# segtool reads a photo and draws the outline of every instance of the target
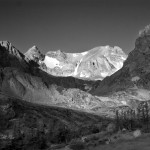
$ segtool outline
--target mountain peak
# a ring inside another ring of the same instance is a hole
[[[54,75],[63,76],[73,76],[79,78],[89,79],[94,80],[102,80],[104,77],[109,76],[122,67],[123,65],[124,59],[125,61],[127,57],[126,55],[122,50],[122,49],[117,46],[113,48],[108,45],[106,46],[102,46],[96,47],[90,50],[79,53],[65,53],[60,50],[54,51],[49,51],[46,55],[44,62],[49,70],[50,74]]]
[[[150,35],[150,24],[146,26],[145,27],[145,28],[139,31],[139,37],[141,37],[145,36]]]
[[[19,58],[23,58],[23,54],[22,53],[21,54],[19,50],[14,47],[11,43],[12,42],[6,41],[0,41],[0,46],[5,48],[5,50],[7,50],[9,54],[11,54]]]
[[[29,49],[27,52],[37,51],[40,52],[39,48],[35,45],[30,48]]]
[[[24,54],[27,59],[30,60],[36,61],[36,62],[40,60],[43,60],[45,56],[42,54],[38,47],[34,45],[35,46],[33,46]]]
[[[8,41],[0,41],[0,45],[6,47],[11,45],[12,44]]]
[[[0,46],[5,47],[7,51],[8,50],[10,53],[14,47],[12,46],[11,42],[7,41],[0,41]]]
[[[147,25],[144,29],[139,31],[139,36],[136,40],[135,45],[135,50],[136,50],[141,53],[148,54],[150,54],[150,47],[149,49],[150,41],[150,25]]]
[[[12,42],[6,41],[0,41],[0,67],[16,67],[22,70],[23,69],[27,69],[28,67],[24,59],[24,55],[17,49],[10,43]]]
[[[35,45],[30,48],[29,49],[28,51],[39,51],[38,47]]]
[[[39,48],[35,45],[31,48],[37,49]]]

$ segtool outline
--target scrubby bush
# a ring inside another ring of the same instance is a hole
[[[134,131],[132,130],[140,129],[144,132],[148,132],[150,131],[149,124],[150,120],[149,118],[149,114],[150,110],[148,102],[140,102],[138,105],[137,109],[136,111],[131,109],[126,111],[120,110],[119,112],[117,109],[116,114],[116,129],[119,130],[124,128],[130,130]]]
[[[75,139],[71,141],[69,145],[69,147],[73,150],[82,150],[86,149],[86,147],[85,143],[78,139]]]
[[[114,123],[110,123],[109,125],[108,123],[107,129],[106,127],[107,132],[112,133],[116,130],[116,125]]]

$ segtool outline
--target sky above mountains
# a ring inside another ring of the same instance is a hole
[[[107,45],[114,46],[118,46],[122,48],[125,53],[129,53],[134,47],[134,42],[138,35],[139,30],[143,28],[150,23],[150,10],[149,8],[150,4],[150,0],[82,0],[0,0],[0,40],[7,40],[11,42],[14,46],[24,53],[25,52],[34,45],[36,45],[40,48],[42,53],[46,53],[48,51],[54,51],[59,49],[65,52],[82,52],[93,48],[94,47]]]

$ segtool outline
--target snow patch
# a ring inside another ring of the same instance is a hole
[[[121,55],[121,59],[125,61],[127,58],[122,56]]]
[[[101,76],[104,77],[108,76],[108,72],[103,72],[102,71]]]
[[[110,46],[108,45],[104,46],[101,46],[105,49],[110,49]]]
[[[121,101],[123,105],[127,105],[127,102],[125,101]]]
[[[60,62],[56,59],[48,56],[45,56],[44,62],[48,68],[53,68],[57,66],[61,67],[60,66]]]
[[[73,57],[77,57],[78,55],[74,53],[73,56]]]
[[[140,78],[141,77],[136,76],[132,78],[131,81],[134,82],[138,81]]]
[[[123,63],[122,62],[118,62],[115,66],[116,67],[116,71],[120,70],[123,66]]]
[[[80,77],[85,77],[86,78],[90,77],[90,74],[85,72],[81,72],[80,75]]]
[[[89,52],[85,51],[87,52],[83,52],[81,53],[83,56],[87,54]]]
[[[74,73],[73,73],[75,77],[78,73],[78,71],[77,71],[79,66],[83,59],[83,57],[80,61],[79,63],[78,61],[77,67],[75,69]]]

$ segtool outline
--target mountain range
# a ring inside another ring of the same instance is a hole
[[[109,76],[121,68],[123,65],[124,60],[126,60],[127,56],[122,50],[122,49],[116,46],[113,48],[109,46],[103,46],[97,47],[87,51],[80,53],[66,53],[59,50],[57,51],[49,51],[44,56],[36,46],[34,46],[28,50],[25,54],[26,58],[30,60],[32,60],[38,63],[39,65],[43,66],[43,70],[44,70],[48,73],[55,76],[72,76],[78,78],[90,80],[101,80],[105,78],[107,76]]]
[[[111,121],[109,119],[116,118],[116,109],[132,109],[136,110],[140,102],[147,101],[150,106],[150,52],[150,26],[146,26],[144,30],[140,31],[139,35],[135,42],[135,46],[134,50],[130,52],[128,56],[118,47],[101,46],[85,52],[79,53],[65,53],[61,51],[50,51],[45,55],[41,53],[39,49],[35,46],[31,47],[24,55],[8,41],[4,41],[0,42],[0,116],[1,120],[0,127],[0,144],[1,148],[12,149],[11,147],[7,147],[9,144],[9,140],[15,141],[13,147],[17,143],[25,145],[27,141],[29,147],[31,141],[38,135],[42,136],[46,142],[50,139],[46,139],[47,134],[52,136],[50,142],[51,143],[61,143],[64,136],[69,136],[65,140],[70,138],[72,132],[73,134],[82,132],[80,126],[82,126],[83,135],[91,133],[90,127],[101,123],[101,127],[95,128],[99,130],[106,128]],[[105,117],[105,122],[101,122]],[[53,127],[55,132],[51,131]],[[17,142],[21,139],[21,143]],[[7,140],[5,145],[6,138]]]
[[[18,97],[30,102],[47,105],[55,105],[69,108],[82,109],[87,111],[102,110],[101,108],[109,108],[106,106],[116,106],[125,105],[129,106],[133,103],[137,103],[137,101],[149,100],[149,44],[150,46],[149,30],[147,26],[142,32],[140,30],[139,36],[136,40],[135,45],[135,49],[129,53],[128,58],[119,47],[112,48],[108,46],[103,47],[98,47],[83,53],[66,53],[59,51],[49,52],[45,55],[41,53],[39,49],[35,46],[31,48],[24,54],[23,54],[13,46],[10,42],[4,41],[0,43],[0,63],[1,67],[0,90],[6,94]],[[92,70],[90,76],[82,76],[83,71],[87,75],[89,70]],[[58,73],[56,68],[61,69],[62,74]],[[95,71],[94,73],[93,63],[95,67]],[[98,78],[103,81],[97,80]],[[71,69],[72,67],[72,71],[68,71]],[[68,74],[65,72],[71,72]],[[104,73],[107,76],[103,76]],[[57,74],[57,76],[53,75]]]

